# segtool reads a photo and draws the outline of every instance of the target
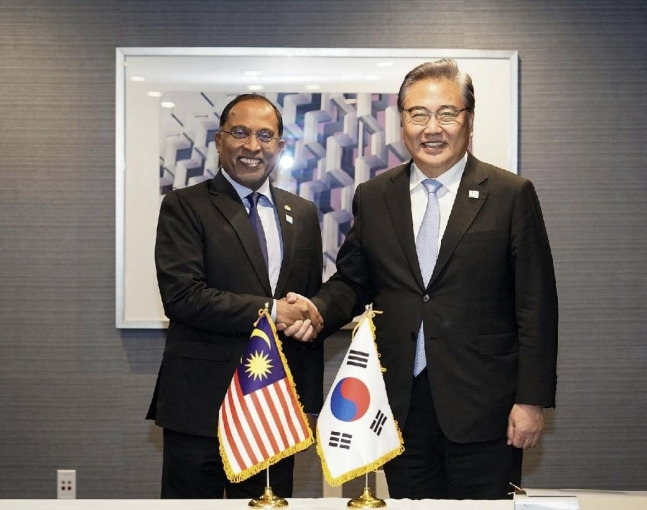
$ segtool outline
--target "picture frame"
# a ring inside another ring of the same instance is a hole
[[[154,260],[155,232],[161,199],[166,191],[212,177],[217,170],[217,153],[212,141],[221,108],[237,94],[253,91],[268,96],[282,112],[286,126],[284,136],[294,165],[273,175],[275,185],[315,201],[320,209],[324,250],[325,278],[333,272],[335,252],[351,222],[350,206],[356,185],[409,157],[400,139],[399,120],[395,98],[405,73],[423,62],[452,57],[473,79],[476,98],[474,134],[470,150],[480,159],[517,173],[518,129],[518,52],[502,50],[296,48],[116,48],[116,328],[155,329],[168,327],[157,288]]]

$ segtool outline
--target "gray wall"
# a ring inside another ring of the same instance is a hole
[[[558,408],[548,414],[549,429],[542,446],[526,456],[525,481],[526,486],[646,490],[647,474],[647,345],[647,283],[644,268],[647,257],[647,150],[644,143],[647,124],[647,5],[642,0],[532,1],[277,0],[270,1],[4,0],[0,1],[0,466],[0,498],[55,498],[55,469],[77,469],[79,498],[156,498],[159,492],[160,431],[143,420],[163,347],[163,331],[117,331],[114,326],[114,214],[114,150],[115,46],[244,46],[445,48],[518,50],[520,55],[520,173],[536,182],[554,251],[561,308]],[[318,495],[318,467],[310,452],[301,462],[299,495]],[[343,335],[332,342],[329,357],[338,357],[346,342]]]

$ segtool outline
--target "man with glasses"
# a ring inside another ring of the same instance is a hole
[[[552,255],[534,186],[526,179],[478,160],[468,151],[475,113],[475,97],[471,78],[450,59],[420,65],[408,73],[401,86],[398,99],[403,140],[413,159],[358,186],[354,199],[354,223],[337,255],[337,272],[312,300],[326,322],[320,339],[347,322],[368,303],[383,313],[375,316],[377,342],[390,404],[403,433],[405,452],[384,466],[391,498],[499,499],[508,497],[513,483],[520,486],[522,451],[537,446],[544,428],[543,408],[555,405],[558,308]],[[285,332],[308,341],[307,325],[296,323]]]
[[[305,296],[311,296],[320,288],[323,262],[318,214],[313,203],[272,186],[268,180],[285,146],[281,113],[269,100],[260,95],[246,94],[235,98],[222,110],[219,132],[214,136],[221,169],[212,180],[168,193],[162,203],[158,223],[155,256],[159,288],[165,312],[170,321],[161,368],[148,416],[164,429],[164,448],[162,482],[162,498],[222,498],[225,491],[228,498],[256,498],[262,495],[266,482],[265,471],[235,485],[227,481],[223,467],[217,435],[219,409],[247,343],[259,310],[268,307],[276,321],[290,326],[298,319],[305,322],[304,332],[314,336],[321,328],[321,319],[302,301],[292,304],[281,298],[289,290],[299,289]],[[306,413],[318,413],[323,403],[323,348],[284,338],[283,349]],[[292,496],[294,456],[270,467],[270,483],[277,497]]]

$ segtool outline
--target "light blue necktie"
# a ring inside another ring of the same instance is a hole
[[[422,183],[428,194],[427,206],[425,212],[416,240],[416,250],[425,288],[428,285],[435,265],[438,253],[438,238],[440,217],[438,200],[436,193],[442,186],[441,182],[431,179],[426,179]],[[416,344],[416,351],[414,363],[414,376],[419,375],[422,370],[426,367],[426,359],[424,339],[424,329],[422,321],[421,323]]]
[[[257,192],[253,192],[245,197],[247,199],[249,207],[249,217],[255,232],[258,238],[262,253],[267,267],[268,267],[268,252],[265,234],[261,220],[258,211],[258,204],[259,200],[263,195]]]

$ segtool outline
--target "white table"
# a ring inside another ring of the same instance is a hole
[[[80,500],[0,500],[0,510],[249,510],[248,500]],[[503,500],[479,502],[471,501],[430,500],[400,500],[386,499],[388,510],[514,510],[513,502],[509,500]],[[287,510],[343,510],[347,509],[348,498],[323,498],[311,499],[289,498]]]
[[[54,500],[0,499],[0,510],[249,510],[248,500],[91,500],[87,499],[69,500]],[[528,490],[529,495],[539,497],[543,494],[552,494],[556,498],[576,495],[580,510],[647,510],[647,491],[637,492],[570,490],[556,490],[546,491]],[[387,510],[514,510],[514,503],[510,500],[483,501],[419,500],[421,501],[387,499]],[[291,499],[286,510],[345,510],[348,498]]]

